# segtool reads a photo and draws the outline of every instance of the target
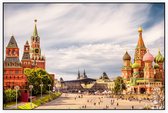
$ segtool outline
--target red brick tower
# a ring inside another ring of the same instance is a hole
[[[146,49],[142,36],[142,29],[140,26],[138,30],[139,34],[139,37],[137,46],[136,46],[134,58],[135,58],[134,61],[136,63],[140,65],[140,71],[139,69],[140,75],[140,77],[143,77],[144,74],[143,71],[145,65],[143,59],[144,54],[146,53]]]
[[[159,73],[159,76],[156,78],[160,79],[164,84],[164,78],[165,80],[164,73],[164,67],[163,69],[164,58],[160,52],[160,50],[159,50],[157,55],[154,60],[154,62],[158,65],[159,71],[158,69]]]
[[[144,73],[144,79],[146,79],[149,80],[147,79],[154,80],[154,69],[152,63],[154,61],[154,57],[153,56],[149,51],[149,49],[145,55],[144,54],[143,61],[145,62]]]
[[[123,55],[124,66],[122,68],[122,75],[125,80],[129,80],[132,74],[132,69],[130,64],[131,58],[127,51],[126,52],[124,56]]]
[[[32,67],[32,63],[30,57],[30,47],[28,41],[26,41],[26,44],[24,46],[24,50],[22,58],[22,62],[21,60],[22,64],[22,67],[25,68],[31,68]]]
[[[31,38],[31,47],[30,54],[32,63],[35,68],[40,68],[45,69],[45,57],[41,55],[40,40],[40,36],[39,38],[36,24],[37,20],[35,20],[35,25],[33,35]]]
[[[15,85],[16,86],[20,86],[21,89],[24,89],[26,87],[27,81],[26,77],[23,73],[23,67],[22,69],[21,64],[19,58],[19,49],[18,47],[15,39],[14,36],[11,36],[11,38],[6,48],[6,55],[4,63],[4,89],[9,89],[9,88],[13,89]]]

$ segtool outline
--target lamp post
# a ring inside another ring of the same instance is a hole
[[[19,86],[15,86],[14,88],[16,91],[16,110],[18,108],[17,101],[17,97],[18,97],[17,93],[20,88]]]
[[[42,97],[42,92],[43,84],[44,83],[40,84],[41,90],[41,99]]]
[[[33,85],[29,85],[29,88],[31,93],[30,97],[31,105],[31,110],[32,108],[32,93]]]
[[[48,84],[49,90],[49,96],[50,94],[50,90],[51,84]]]

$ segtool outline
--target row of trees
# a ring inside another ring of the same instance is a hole
[[[52,80],[51,76],[44,70],[40,68],[34,69],[27,68],[24,70],[24,74],[27,76],[28,82],[28,86],[31,85],[33,85],[32,94],[35,95],[40,94],[41,90],[40,84],[44,84],[43,85],[42,89],[43,93],[48,93],[46,92],[50,89],[49,88],[48,84],[52,84],[53,81]],[[52,91],[52,86],[51,89]]]

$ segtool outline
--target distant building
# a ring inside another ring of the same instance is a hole
[[[55,74],[49,74],[51,78],[52,82],[51,87],[52,85],[51,90],[55,85]]]
[[[96,80],[96,82],[92,88],[92,89],[97,90],[99,90],[101,92],[105,90],[112,91],[112,89],[113,89],[115,85],[114,81],[109,79],[108,75],[104,72],[103,73],[103,74],[100,78]]]
[[[83,75],[80,75],[80,73],[78,70],[78,76],[76,80],[72,80],[64,81],[62,80],[64,79],[60,80],[62,88],[65,88],[69,90],[70,91],[75,92],[76,91],[77,93],[78,90],[82,91],[86,91],[84,90],[89,89],[87,88],[88,84],[91,84],[95,82],[97,80],[90,78],[88,78],[86,74],[85,69]]]
[[[114,81],[111,81],[105,72],[104,71],[103,76],[100,77],[100,79],[95,80],[97,79],[88,78],[86,74],[85,69],[83,75],[80,74],[80,71],[78,71],[78,76],[76,80],[63,81],[63,79],[61,80],[62,88],[64,88],[65,90],[65,88],[69,91],[76,92],[80,90],[81,91],[87,91],[94,92],[100,90],[98,91],[102,92],[106,90],[108,90],[112,91],[112,88],[113,90],[115,83],[114,85]]]
[[[131,61],[131,57],[128,53],[127,50],[123,58],[123,66],[121,72],[122,70],[122,76],[124,80],[124,81],[127,85],[127,93],[144,94],[152,94],[154,88],[157,87],[162,88],[164,83],[164,70],[163,68],[164,58],[160,52],[161,51],[158,51],[158,55],[154,58],[153,56],[145,46],[142,36],[142,29],[141,27],[138,29],[139,35],[138,43],[135,49],[134,62],[132,65]],[[153,60],[155,63],[155,65],[153,65]]]

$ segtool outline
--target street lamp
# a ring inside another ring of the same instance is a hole
[[[49,96],[50,94],[50,90],[51,84],[48,84],[49,88]]]
[[[40,84],[41,90],[41,99],[42,97],[42,92],[43,84],[44,83]]]
[[[29,88],[31,92],[30,98],[31,104],[31,110],[32,108],[32,93],[33,85],[29,85]]]
[[[20,88],[19,86],[15,86],[14,88],[16,91],[16,110],[18,108],[17,101],[17,97],[18,97],[17,93]]]

